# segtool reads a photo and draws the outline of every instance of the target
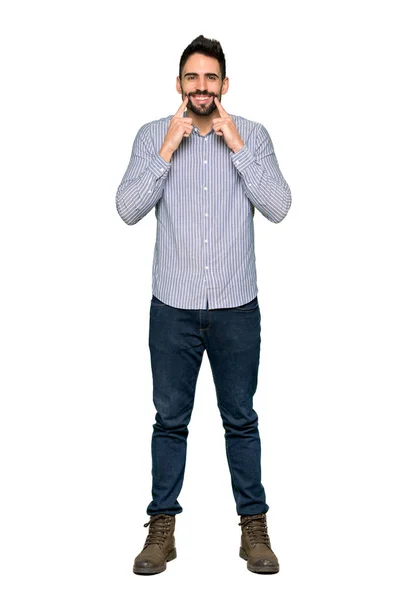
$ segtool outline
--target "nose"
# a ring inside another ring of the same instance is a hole
[[[206,91],[207,89],[207,85],[205,76],[201,76],[200,74],[198,82],[199,87],[198,89],[202,91]]]

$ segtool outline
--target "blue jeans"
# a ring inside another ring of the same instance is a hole
[[[257,385],[260,350],[261,317],[257,296],[250,302],[239,307],[223,309],[180,309],[169,306],[152,296],[150,313],[149,343],[153,381],[153,401],[157,412],[153,429],[151,446],[152,456],[152,501],[147,508],[147,515],[162,513],[174,515],[183,511],[177,499],[182,488],[186,461],[188,427],[194,403],[195,389],[204,351],[207,350],[216,391],[217,401],[225,433],[226,454],[231,477],[231,483],[238,515],[251,515],[269,511],[261,478],[261,447],[258,426],[258,417],[253,407],[253,398]]]

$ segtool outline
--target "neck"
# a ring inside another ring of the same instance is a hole
[[[197,126],[201,135],[206,135],[210,130],[212,126],[212,122],[214,118],[219,118],[219,113],[216,108],[210,115],[206,116],[201,116],[194,113],[189,109],[187,109],[187,117],[192,118],[192,122],[193,126]]]

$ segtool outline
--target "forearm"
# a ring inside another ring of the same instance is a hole
[[[259,162],[246,145],[241,150],[232,156],[232,160],[240,175],[247,196],[257,209],[269,220],[275,223],[279,223],[287,214],[291,205],[291,191],[280,170],[274,154],[263,157]]]
[[[140,166],[133,156],[122,181],[118,188],[116,196],[116,206],[119,216],[129,225],[133,225],[140,221],[157,203],[160,199],[162,195],[166,179],[168,175],[170,166],[160,155],[155,154],[146,168],[138,174]]]

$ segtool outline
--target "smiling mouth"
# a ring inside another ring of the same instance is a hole
[[[213,98],[213,96],[209,95],[206,96],[202,95],[193,95],[191,98],[196,100],[196,102],[201,103],[206,103],[211,98]]]

